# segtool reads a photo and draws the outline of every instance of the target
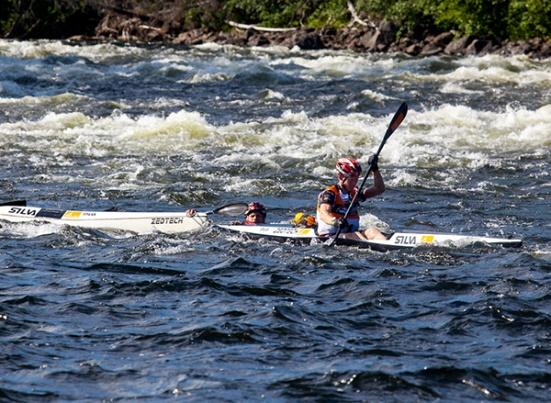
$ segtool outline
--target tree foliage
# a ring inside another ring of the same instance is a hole
[[[356,2],[358,11],[377,19],[384,19],[393,22],[398,29],[398,35],[409,34],[416,36],[421,36],[435,28],[432,7],[434,2],[427,0],[360,0]]]
[[[503,38],[507,38],[507,20],[509,0],[446,0],[439,3],[434,13],[437,26],[443,29],[455,29],[466,35],[470,35]]]
[[[0,34],[5,37],[27,38],[25,37],[55,38],[92,32],[98,20],[97,11],[87,0],[0,0]]]
[[[551,2],[547,0],[442,0],[437,2],[430,0],[358,0],[356,7],[367,14],[392,21],[397,25],[401,33],[414,34],[418,33],[423,34],[427,31],[441,31],[454,30],[460,35],[470,35],[482,37],[493,37],[501,39],[528,39],[534,37],[551,38]]]
[[[289,0],[276,1],[270,0],[228,0],[224,7],[227,19],[233,20],[246,23],[251,23],[274,27],[295,27],[304,26],[308,17],[317,9],[320,4],[328,2],[321,0],[307,0],[303,1]]]
[[[511,39],[527,39],[535,37],[547,38],[551,37],[551,2],[540,0],[511,0],[509,6],[507,20],[507,31]]]
[[[306,21],[308,26],[314,28],[321,28],[332,27],[339,28],[345,26],[350,20],[350,15],[347,7],[346,0],[330,0],[326,1],[323,1],[315,8]]]

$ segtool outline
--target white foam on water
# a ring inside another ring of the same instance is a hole
[[[551,61],[547,59],[540,61],[536,61],[525,56],[513,56],[487,55],[483,56],[474,56],[457,59],[458,68],[450,72],[440,74],[436,73],[426,73],[416,72],[411,75],[417,79],[436,81],[441,81],[450,83],[465,82],[479,82],[497,85],[510,84],[516,84],[522,86],[535,85],[539,85],[545,88],[551,88]]]
[[[199,113],[183,111],[170,114],[165,117],[146,115],[133,118],[119,111],[106,118],[93,118],[79,112],[67,113],[49,113],[39,120],[34,121],[24,120],[14,123],[0,124],[0,144],[6,147],[23,145],[31,151],[36,151],[40,155],[45,150],[51,150],[55,153],[99,156],[123,154],[129,150],[140,153],[147,153],[153,151],[159,154],[173,154],[176,150],[189,149],[214,133],[215,129]]]
[[[549,130],[551,123],[551,105],[547,105],[534,111],[530,111],[522,108],[515,109],[509,108],[505,111],[478,111],[465,106],[443,105],[438,108],[420,112],[411,111],[406,119],[408,129],[407,133],[397,138],[404,140],[409,145],[435,145],[448,151],[447,155],[465,152],[479,152],[489,155],[499,155],[504,153],[535,152],[541,151],[550,139],[551,134]],[[524,134],[528,129],[530,136]]]
[[[471,90],[467,89],[462,85],[456,82],[447,82],[442,85],[442,86],[439,91],[442,93],[447,94],[463,94],[472,95],[483,94],[484,92],[480,90]]]
[[[178,112],[162,115],[147,113],[136,117],[118,109],[109,116],[97,117],[78,112],[60,113],[50,112],[35,120],[25,119],[10,123],[0,123],[0,146],[12,155],[24,155],[39,166],[70,165],[75,157],[122,157],[132,155],[136,162],[126,160],[128,186],[137,186],[148,156],[187,155],[200,166],[230,167],[256,162],[275,170],[286,169],[283,161],[292,160],[304,165],[304,169],[322,177],[332,177],[334,160],[341,155],[355,155],[364,164],[379,144],[392,115],[373,116],[368,113],[354,113],[360,104],[351,102],[349,113],[316,118],[298,110],[286,111],[276,117],[217,125],[209,123],[207,116],[189,109],[184,100],[156,99],[156,107],[181,108]],[[473,82],[551,88],[551,65],[549,61],[536,61],[523,57],[488,56],[457,58],[444,73],[428,73],[434,70],[426,67],[438,59],[401,59],[397,57],[326,51],[307,52],[274,48],[245,50],[236,47],[208,44],[186,49],[122,47],[108,44],[73,46],[56,41],[0,41],[0,55],[16,58],[39,58],[51,55],[71,55],[109,64],[110,74],[130,75],[156,69],[166,74],[184,74],[182,80],[201,81],[224,80],[234,77],[243,70],[277,72],[282,64],[292,66],[292,74],[304,77],[323,75],[368,80],[372,77],[413,77],[417,80],[434,81],[443,93],[480,94]],[[414,183],[417,179],[407,172],[407,166],[451,171],[457,168],[475,169],[485,165],[500,166],[510,159],[528,154],[542,155],[547,152],[551,143],[551,104],[532,111],[517,104],[497,110],[481,111],[467,105],[444,104],[426,109],[412,109],[405,120],[388,142],[381,155],[381,165],[394,166],[396,177],[389,180]],[[37,107],[41,108],[87,101],[86,97],[70,93],[16,98],[21,91],[13,81],[1,81],[0,105]],[[360,89],[361,95],[377,103],[387,103],[392,97],[380,90]],[[276,89],[268,88],[257,96],[270,102],[286,102],[286,96]],[[75,69],[80,74],[86,74],[87,64],[78,61],[63,69]],[[247,107],[248,101],[237,99],[235,103]],[[38,69],[37,63],[29,63],[28,70]],[[245,167],[243,175],[251,175]]]
[[[284,96],[281,92],[270,90],[272,89],[265,89],[267,90],[263,91],[261,95],[263,99],[268,100],[274,100],[279,101],[290,100]]]
[[[194,48],[201,50],[210,51],[218,51],[222,50],[239,49],[233,45],[225,45],[212,42],[205,42],[205,43],[194,45]]]
[[[364,72],[375,68],[379,70],[391,70],[395,65],[395,60],[391,58],[377,58],[377,56],[356,54],[351,52],[333,52],[330,54],[318,54],[317,57],[307,57],[308,54],[288,58],[286,62],[298,65],[314,71],[331,73],[335,75],[354,75],[360,72]],[[281,63],[280,59],[278,62]]]
[[[209,72],[205,73],[201,72],[195,74],[189,79],[178,81],[181,83],[187,83],[192,84],[209,82],[218,81],[225,81],[231,78],[228,74],[223,72],[213,73]]]
[[[204,117],[196,112],[179,111],[179,112],[169,114],[166,118],[148,115],[142,116],[130,123],[126,118],[125,127],[119,127],[119,134],[116,138],[137,148],[151,149],[152,143],[154,141],[156,150],[173,150],[191,142],[204,139],[214,132],[214,127],[208,124]],[[111,123],[117,125],[121,122],[117,119],[112,119]]]
[[[372,100],[377,102],[382,103],[387,100],[395,99],[394,97],[388,96],[382,93],[381,93],[367,89],[361,91],[361,94]]]
[[[362,113],[353,113],[312,119],[306,113],[286,111],[278,118],[270,118],[255,122],[239,122],[217,127],[212,125],[200,113],[183,110],[165,116],[143,115],[135,118],[118,111],[107,117],[95,118],[79,113],[48,113],[39,120],[0,124],[0,145],[6,149],[24,146],[35,158],[47,160],[55,155],[58,160],[76,155],[92,156],[125,155],[130,152],[140,155],[173,155],[187,150],[200,155],[211,154],[210,160],[200,161],[206,165],[213,163],[226,165],[255,158],[280,166],[278,160],[289,158],[304,160],[308,168],[322,172],[336,158],[343,155],[355,155],[363,164],[377,148],[392,116],[375,117]],[[551,143],[551,104],[534,110],[510,107],[503,111],[477,111],[466,106],[444,105],[437,108],[424,111],[410,110],[405,120],[388,142],[381,156],[381,163],[386,165],[447,168],[466,167],[473,169],[488,164],[499,164],[503,158],[528,154],[544,154]]]
[[[164,97],[160,97],[153,100],[154,101],[148,100],[144,100],[140,102],[136,103],[136,105],[145,109],[150,108],[152,104],[156,106],[154,107],[157,109],[180,107],[182,110],[188,106],[188,102],[184,100],[181,100],[173,98]],[[113,106],[117,109],[126,109],[130,106],[123,104],[118,103]]]
[[[71,45],[60,41],[52,40],[19,41],[13,40],[0,39],[0,56],[29,59],[43,58],[49,56],[77,56],[86,58],[95,62],[101,62],[116,57],[138,56],[147,54],[149,51],[144,48],[132,46],[119,46],[109,43],[104,43],[92,45]]]
[[[343,77],[369,81],[374,78],[378,79],[392,77],[423,82],[431,81],[442,82],[442,93],[470,93],[463,83],[510,84],[525,86],[537,85],[551,90],[551,61],[547,59],[539,61],[523,56],[506,57],[498,55],[472,56],[454,59],[455,69],[435,73],[429,66],[436,58],[402,58],[389,54],[382,55],[362,54],[346,51],[319,50],[306,52],[301,50],[278,47],[243,49],[235,46],[210,43],[194,46],[188,49],[177,49],[161,47],[156,49],[108,44],[84,45],[72,45],[59,41],[22,41],[0,40],[0,55],[18,59],[38,59],[50,56],[67,56],[80,57],[98,63],[108,64],[110,73],[125,76],[132,76],[149,70],[169,74],[174,71],[191,74],[182,82],[197,83],[230,79],[251,65],[258,64],[266,68],[285,65],[299,66],[291,73],[307,80],[314,79],[324,76],[335,78]],[[54,73],[64,77],[76,75],[97,77],[101,73],[81,60],[72,64],[53,67]],[[40,67],[28,62],[24,68],[30,72]],[[10,92],[17,96],[16,88],[12,86]]]
[[[4,221],[0,221],[0,234],[16,238],[34,238],[40,236],[57,233],[61,232],[64,226],[50,223],[27,222],[13,223]]]
[[[79,95],[66,92],[58,94],[49,96],[27,96],[15,98],[5,97],[7,98],[0,98],[0,104],[7,105],[19,105],[34,106],[49,107],[66,104],[80,100],[85,100],[88,98],[85,96]],[[0,87],[0,93],[2,90]]]
[[[360,216],[360,229],[364,230],[370,228],[374,227],[379,229],[383,231],[390,231],[390,227],[389,224],[383,221],[375,215],[367,213]]]

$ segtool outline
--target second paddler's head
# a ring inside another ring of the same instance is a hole
[[[247,209],[244,214],[245,218],[244,224],[256,224],[265,223],[266,216],[267,214],[266,209],[261,203],[255,202],[251,202],[253,203],[249,203]]]
[[[348,157],[339,158],[336,163],[337,178],[340,186],[345,190],[350,191],[354,189],[357,183],[362,170],[360,163],[352,157],[348,156]]]

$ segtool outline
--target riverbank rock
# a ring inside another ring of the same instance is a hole
[[[299,29],[283,32],[279,31],[275,32],[250,26],[246,29],[233,28],[225,32],[214,32],[202,29],[196,29],[180,32],[181,27],[159,21],[154,21],[158,26],[137,16],[122,15],[111,12],[103,17],[95,31],[95,40],[115,40],[125,42],[162,42],[190,46],[210,42],[240,46],[284,46],[290,48],[297,47],[304,50],[335,49],[336,50],[347,49],[357,52],[398,52],[413,56],[425,57],[442,54],[449,55],[481,55],[489,53],[495,53],[507,56],[521,54],[534,58],[551,58],[551,40],[537,39],[526,41],[508,41],[501,43],[495,40],[466,36],[457,38],[453,32],[438,33],[420,38],[404,37],[396,39],[396,27],[385,20],[365,26],[356,25],[337,30],[333,28],[325,29]],[[75,37],[73,39],[78,40],[83,38]]]

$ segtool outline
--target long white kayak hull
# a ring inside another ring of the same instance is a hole
[[[176,233],[196,232],[202,230],[210,224],[206,214],[198,214],[193,217],[186,216],[185,212],[127,212],[64,210],[56,210],[25,206],[11,206],[0,206],[0,220],[11,222],[43,222],[103,230],[111,230],[132,232],[142,234],[158,232],[171,234]]]
[[[360,247],[365,247],[377,250],[408,249],[420,247],[465,247],[480,244],[508,247],[518,247],[522,245],[522,240],[518,239],[510,239],[480,236],[463,235],[440,233],[431,233],[395,232],[386,240],[369,240],[347,239],[347,234],[342,234],[337,241],[338,244],[352,245]],[[305,241],[318,240],[323,241],[327,239],[318,237],[314,229],[310,228],[295,227],[287,224],[264,224],[262,225],[217,225],[221,228],[238,233],[281,240],[301,240]]]

